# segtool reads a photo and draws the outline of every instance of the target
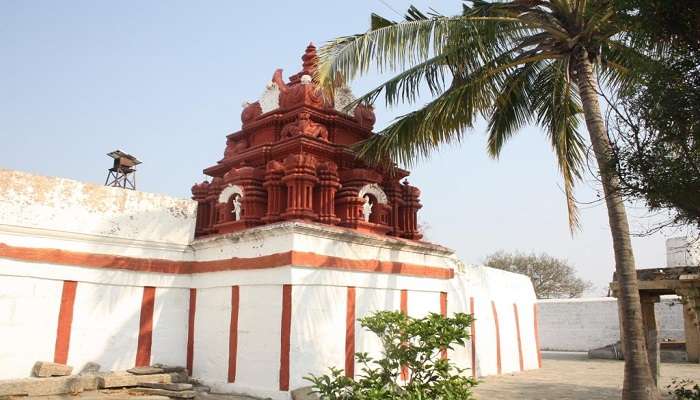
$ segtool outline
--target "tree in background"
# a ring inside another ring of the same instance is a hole
[[[592,287],[591,283],[578,278],[573,267],[564,260],[558,259],[543,253],[539,255],[535,254],[511,253],[500,251],[486,257],[484,264],[489,267],[526,275],[531,278],[537,298],[541,299],[581,297],[585,291]]]
[[[671,219],[653,228],[661,228],[668,225],[687,225],[700,229],[700,3],[696,0],[617,0],[625,15],[632,14],[642,30],[653,40],[666,44],[663,51],[650,55],[653,62],[641,64],[637,72],[640,78],[612,99],[608,120],[611,134],[614,139],[614,149],[623,190],[629,197],[643,200],[651,210],[669,210]]]
[[[417,110],[400,117],[366,142],[359,155],[378,164],[391,162],[408,163],[427,156],[442,144],[459,142],[480,116],[488,120],[488,153],[497,159],[506,142],[527,124],[538,124],[549,138],[563,179],[572,230],[577,226],[577,213],[572,188],[583,172],[587,146],[578,129],[583,115],[605,196],[619,287],[619,299],[626,360],[622,395],[624,399],[656,400],[660,397],[648,361],[634,257],[625,205],[611,144],[599,102],[599,79],[611,87],[624,88],[635,78],[634,72],[646,58],[645,50],[660,43],[651,42],[635,22],[633,13],[621,18],[614,0],[475,0],[462,2],[462,13],[448,17],[432,10],[426,14],[411,6],[403,22],[397,22],[373,14],[370,31],[333,40],[322,48],[315,79],[329,92],[375,67],[381,72],[391,71],[399,73],[358,100],[372,103],[383,93],[388,106],[401,102],[416,103],[422,91],[428,91],[435,98]]]

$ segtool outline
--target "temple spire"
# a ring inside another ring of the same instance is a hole
[[[302,57],[303,65],[302,63],[303,74],[305,74],[313,76],[314,72],[315,72],[318,59],[315,45],[311,41],[306,49],[304,54]]]

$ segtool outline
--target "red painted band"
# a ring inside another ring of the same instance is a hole
[[[151,361],[152,335],[153,325],[153,318],[155,295],[155,287],[144,287],[140,315],[139,334],[138,338],[137,351],[135,365],[137,366],[146,366],[150,365]]]
[[[354,378],[355,358],[354,360],[355,350],[355,331],[356,309],[356,291],[355,287],[347,287],[346,325],[345,350],[345,375],[350,378]]]
[[[538,325],[539,317],[539,306],[536,302],[533,306],[534,308],[534,327],[536,347],[538,363],[538,368],[542,368],[542,362],[540,342],[539,329]]]
[[[67,364],[68,355],[70,344],[70,340],[74,306],[77,284],[75,281],[64,281],[63,285],[58,319],[56,341],[55,340],[54,362],[62,364]]]
[[[408,315],[407,290],[403,289],[400,296],[400,310],[403,315]],[[409,373],[407,366],[403,365],[401,369],[401,372],[400,376],[403,381],[408,381]]]
[[[495,324],[496,342],[496,352],[497,370],[497,374],[502,374],[501,356],[501,352],[500,333],[498,315],[496,305],[494,301],[491,302],[492,306],[493,316]]]
[[[281,391],[289,391],[289,380],[291,333],[292,294],[292,285],[286,284],[283,285],[282,302],[281,333],[281,342],[279,380],[279,387]]]
[[[475,380],[477,377],[477,366],[476,362],[477,358],[476,349],[476,331],[475,327],[476,321],[475,316],[474,301],[474,297],[470,297],[470,313],[472,317],[471,330],[471,360],[472,376]]]
[[[231,293],[231,310],[229,344],[229,354],[228,377],[228,383],[234,383],[236,378],[237,355],[238,333],[238,320],[240,299],[239,294],[239,286],[233,286]]]
[[[524,371],[524,366],[523,353],[521,337],[520,329],[519,314],[517,304],[513,302],[513,306],[515,319],[517,338],[518,347],[519,361],[519,365],[520,371]]]
[[[186,361],[188,373],[192,376],[193,366],[194,345],[195,323],[196,301],[197,289],[190,289],[188,317],[188,326],[187,349]]]
[[[445,292],[441,292],[440,295],[440,313],[443,317],[447,317],[447,293]],[[447,359],[448,357],[447,349],[443,348],[442,350],[441,348],[441,358],[443,359]]]
[[[151,272],[180,274],[273,268],[291,265],[308,268],[321,268],[415,276],[438,279],[451,279],[454,275],[454,269],[371,259],[358,260],[322,255],[306,252],[291,251],[256,257],[205,261],[179,261],[160,259],[139,258],[113,255],[69,251],[56,249],[17,247],[0,243],[0,257],[30,262],[37,262],[95,268],[121,269],[142,272]]]

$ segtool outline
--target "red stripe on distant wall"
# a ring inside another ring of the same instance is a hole
[[[400,310],[402,314],[407,315],[408,315],[407,292],[406,288],[400,291]],[[402,380],[407,381],[408,379],[408,368],[404,365],[401,369],[401,373],[400,375]]]
[[[355,287],[347,287],[346,325],[345,348],[345,375],[350,378],[354,378],[354,373],[355,361],[354,357],[355,351],[355,331],[356,309],[356,291]]]
[[[534,327],[536,347],[538,363],[538,368],[542,368],[542,360],[540,346],[540,340],[538,324],[539,318],[539,308],[536,302],[533,306],[534,306]]]
[[[288,284],[283,285],[282,306],[281,329],[281,345],[280,360],[279,383],[279,387],[281,391],[289,391],[289,385],[290,352],[291,332],[292,295],[292,286]]]
[[[475,318],[474,297],[470,297],[470,313],[472,317],[471,330],[471,359],[472,375],[475,380],[477,377],[477,359],[476,348],[477,350],[476,343],[476,331],[475,326],[476,322]]]
[[[519,365],[520,371],[524,371],[524,366],[523,353],[521,337],[520,329],[519,314],[517,304],[513,302],[513,306],[515,319],[517,338],[518,347],[519,361]]]
[[[186,357],[187,370],[192,377],[193,365],[194,339],[195,322],[196,302],[197,289],[192,288],[190,291],[189,301],[188,320],[187,354]]]
[[[441,292],[440,295],[440,312],[443,317],[447,317],[447,293],[445,292]],[[446,360],[448,356],[447,349],[443,348],[442,350],[441,348],[441,358]]]
[[[140,316],[139,333],[138,339],[136,361],[135,366],[146,366],[150,365],[152,342],[153,318],[155,295],[155,287],[144,287],[142,301]]]
[[[495,322],[496,344],[496,352],[497,370],[497,374],[502,374],[501,355],[500,331],[499,324],[498,315],[496,305],[494,301],[491,301],[494,321]]]
[[[229,347],[228,383],[234,383],[236,378],[237,354],[238,330],[238,320],[240,299],[239,294],[239,286],[233,286],[231,293],[231,313],[230,324]]]
[[[77,281],[64,281],[63,284],[58,320],[54,356],[54,362],[62,364],[67,364],[70,341],[74,305],[77,285]]]

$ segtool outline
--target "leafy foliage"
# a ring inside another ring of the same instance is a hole
[[[538,255],[534,254],[508,253],[500,251],[487,256],[484,264],[490,267],[526,275],[531,278],[537,298],[543,299],[554,298],[568,298],[581,297],[585,291],[591,287],[591,283],[578,278],[573,267],[564,260],[558,259],[545,254]]]
[[[411,318],[399,312],[381,311],[360,320],[362,327],[377,335],[383,347],[382,358],[375,359],[364,353],[356,353],[356,360],[362,366],[360,375],[355,379],[344,376],[343,371],[335,368],[330,369],[330,375],[312,376],[305,378],[312,382],[314,391],[320,395],[321,399],[332,400],[348,399],[361,400],[397,399],[408,400],[430,399],[443,400],[463,400],[472,399],[471,388],[476,382],[442,356],[443,350],[464,345],[469,336],[468,329],[472,322],[471,316],[459,313],[449,318],[433,313],[423,318]],[[401,379],[402,371],[407,371],[407,380]]]
[[[579,60],[588,58],[613,87],[623,88],[635,79],[635,65],[648,57],[638,47],[650,43],[631,29],[639,24],[632,13],[621,18],[614,1],[558,0],[497,1],[475,0],[464,1],[461,15],[446,16],[436,12],[424,13],[414,7],[409,8],[404,21],[397,22],[373,14],[371,29],[365,33],[342,37],[327,43],[321,50],[316,79],[328,90],[374,68],[381,72],[401,71],[357,101],[372,103],[382,95],[388,105],[403,102],[413,103],[426,87],[434,99],[417,110],[401,116],[362,146],[359,153],[371,162],[386,163],[388,157],[391,161],[408,164],[427,156],[441,144],[461,141],[463,134],[480,116],[488,120],[488,152],[494,159],[498,157],[505,143],[526,124],[540,125],[548,136],[564,181],[571,230],[578,225],[578,215],[573,193],[574,184],[581,179],[587,146],[579,131],[582,107],[575,83]]]
[[[668,43],[665,52],[655,58],[655,62],[640,65],[638,69],[639,80],[628,89],[620,92],[615,102],[608,124],[615,140],[615,151],[617,165],[623,188],[628,196],[644,200],[651,210],[670,210],[672,215],[670,223],[678,225],[690,225],[700,229],[700,27],[700,9],[695,2],[684,0],[671,2],[656,0],[623,0],[648,23],[643,26],[651,40]]]
[[[674,379],[671,385],[667,386],[669,390],[668,394],[672,395],[674,400],[700,400],[700,386],[692,381],[686,379],[682,380],[678,380]]]

